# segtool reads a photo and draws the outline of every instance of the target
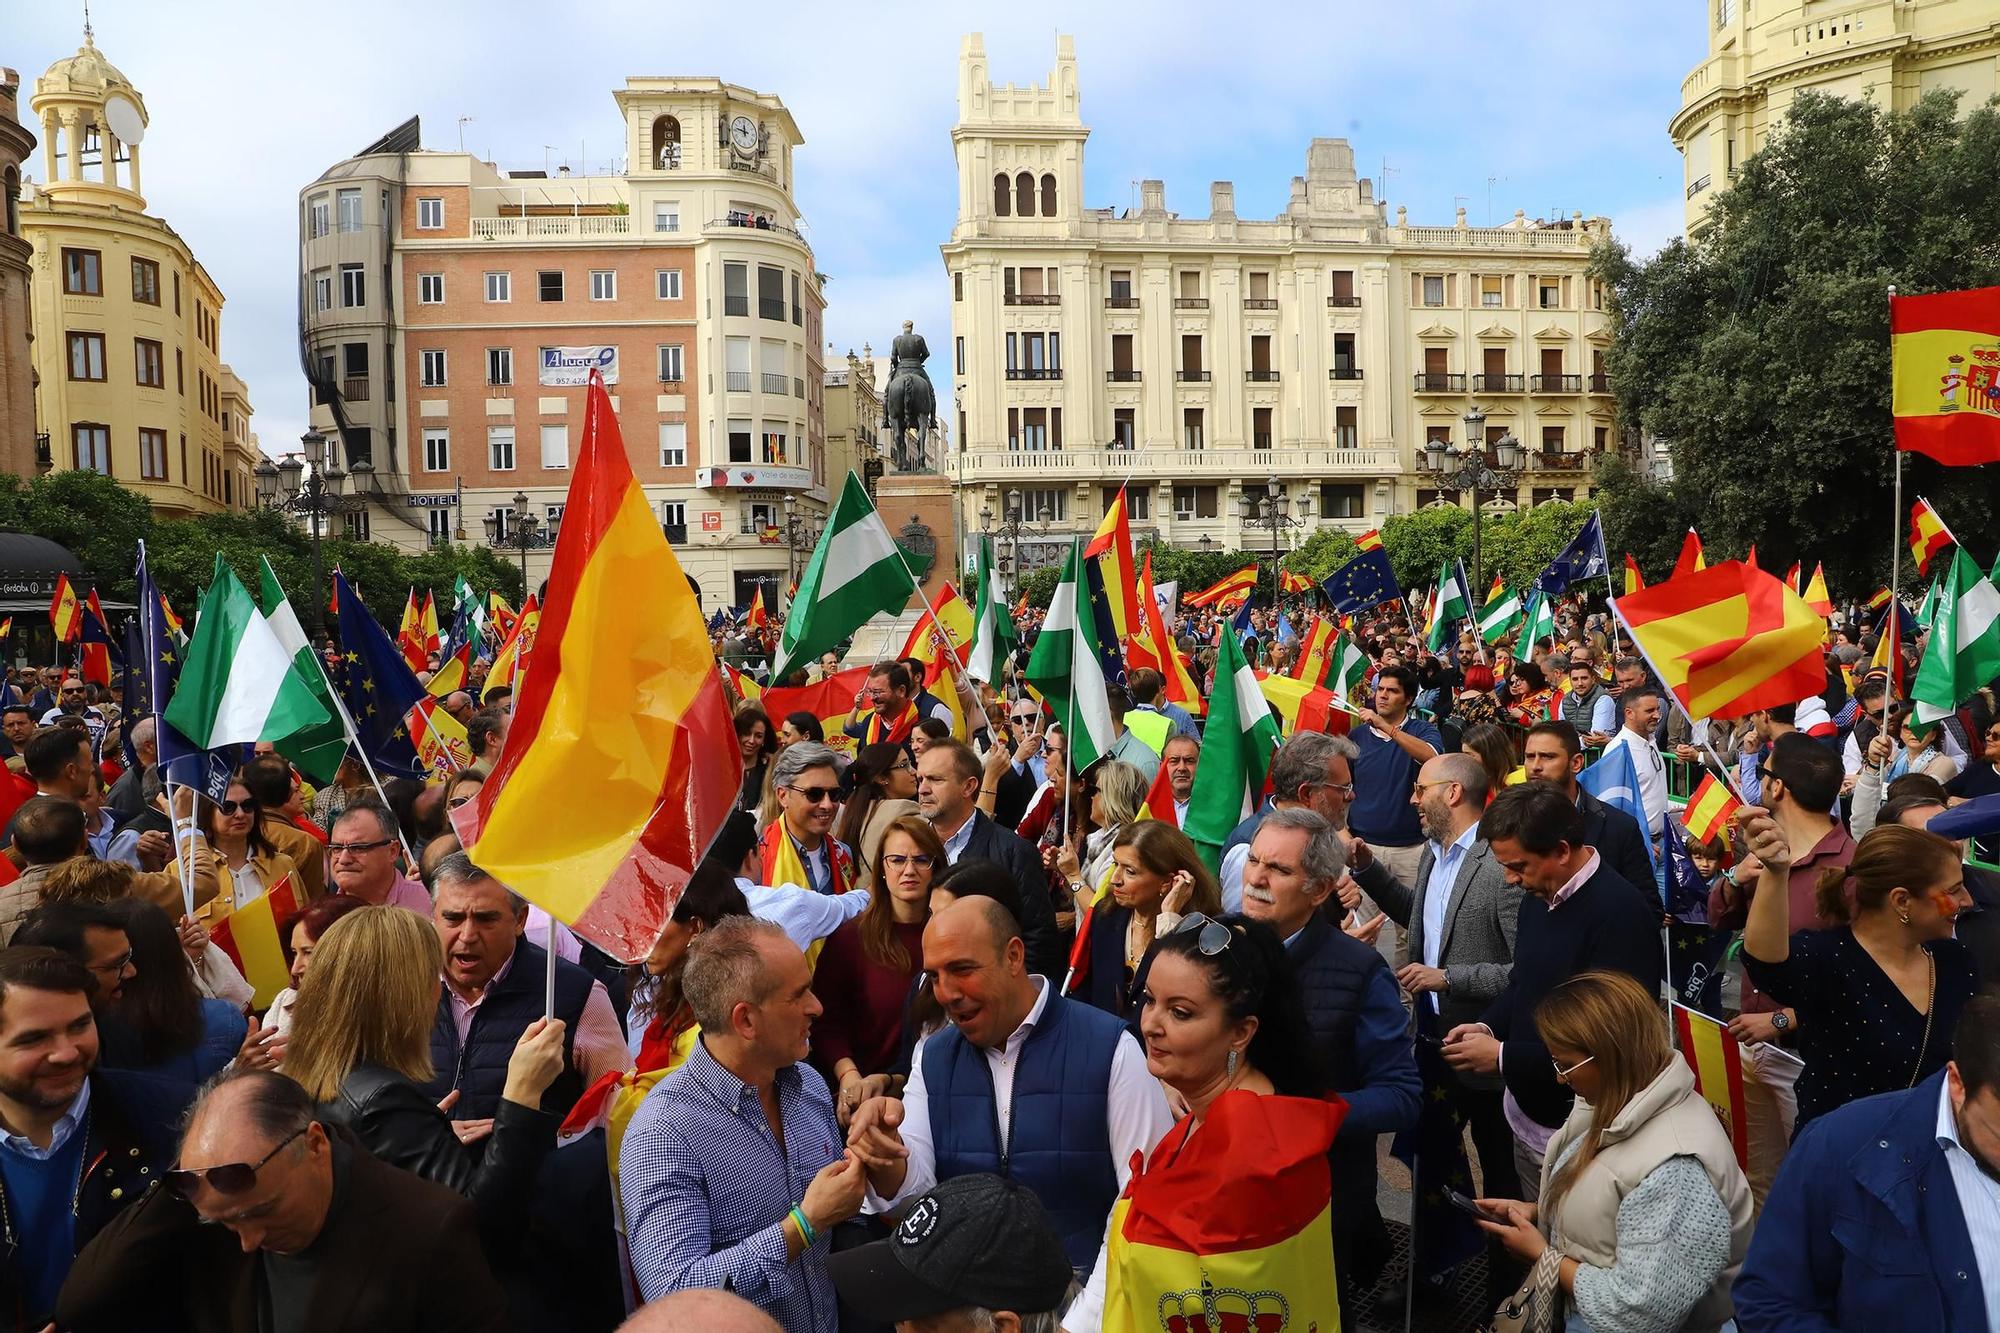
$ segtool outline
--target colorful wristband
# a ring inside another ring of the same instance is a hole
[[[789,1210],[789,1215],[799,1230],[807,1248],[811,1248],[819,1238],[818,1234],[811,1225],[800,1207],[795,1205]]]

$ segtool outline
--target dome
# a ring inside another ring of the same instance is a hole
[[[51,65],[42,77],[40,92],[58,92],[58,86],[76,92],[132,90],[132,83],[103,56],[87,34],[85,41],[73,56],[58,61]]]

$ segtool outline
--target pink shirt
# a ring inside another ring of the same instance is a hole
[[[575,1065],[586,1086],[606,1072],[624,1072],[633,1068],[633,1058],[625,1034],[601,982],[594,981],[570,1043]],[[514,957],[511,953],[483,989],[479,999],[467,1000],[448,986],[444,987],[461,1047],[468,1041],[471,1024],[479,1006],[509,973]]]
[[[382,901],[383,905],[402,907],[417,913],[428,919],[432,916],[433,902],[430,894],[422,884],[399,874]]]

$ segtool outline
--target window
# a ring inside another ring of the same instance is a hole
[[[348,511],[344,517],[344,536],[350,540],[359,541],[369,541],[371,536],[371,522],[369,508],[362,506]]]
[[[134,340],[135,362],[135,381],[140,387],[164,388],[164,359],[162,342],[138,337]]]
[[[677,201],[656,201],[653,206],[653,228],[655,232],[676,232],[680,230],[680,209]]]
[[[1499,275],[1482,275],[1479,280],[1481,304],[1482,308],[1500,308],[1503,303],[1503,278]]]
[[[560,302],[564,300],[564,283],[563,274],[559,271],[542,271],[537,274],[539,300],[543,302]]]
[[[747,316],[749,312],[748,295],[748,265],[741,263],[725,263],[724,268],[724,278],[725,316]]]
[[[801,276],[795,273],[790,275],[791,309],[791,321],[795,326],[803,324],[802,281]]]
[[[789,462],[787,425],[782,422],[764,420],[761,429],[762,461],[769,464],[785,464]]]
[[[1203,339],[1201,334],[1183,334],[1181,338],[1181,379],[1198,381],[1207,378],[1203,365]]]
[[[362,206],[361,191],[357,188],[340,189],[336,195],[338,231],[345,233],[361,231],[362,226]]]
[[[424,470],[428,472],[445,472],[450,470],[450,453],[448,428],[425,428],[422,435]]]
[[[678,539],[685,540],[686,523],[686,501],[661,501],[659,511],[663,527],[670,532],[675,529],[680,530]]]
[[[419,275],[419,304],[442,304],[444,300],[444,275],[440,273],[425,273]]]
[[[787,345],[781,341],[761,340],[759,346],[760,384],[765,393],[784,394],[788,387],[787,360]]]
[[[1601,454],[1607,451],[1608,443],[1608,428],[1603,426],[1593,427],[1593,447],[1594,451]]]
[[[565,469],[569,466],[567,424],[542,424],[540,428],[541,466],[547,470]]]
[[[962,376],[966,374],[966,352],[965,339],[962,335],[955,338],[955,374]]]
[[[1557,279],[1538,279],[1538,303],[1541,309],[1553,309],[1560,308],[1562,304],[1561,284]]]
[[[743,533],[774,533],[779,530],[781,522],[779,505],[766,501],[746,501],[740,507],[740,522]]]
[[[1271,358],[1272,336],[1259,334],[1252,336],[1250,340],[1251,364],[1249,374],[1252,380],[1265,380],[1277,378],[1277,373],[1272,367]]]
[[[680,300],[682,293],[682,273],[679,269],[656,270],[656,298],[663,300]]]
[[[488,272],[484,274],[485,301],[491,303],[502,303],[511,301],[511,275],[506,272]]]
[[[1136,522],[1150,521],[1150,502],[1152,492],[1150,487],[1127,487],[1125,491],[1128,520]],[[1116,502],[1121,488],[1113,484],[1101,487],[1103,512],[1108,513]]]
[[[660,464],[664,467],[680,467],[686,464],[687,425],[684,421],[671,422],[662,421],[659,425]]]
[[[1323,515],[1329,519],[1358,519],[1364,517],[1364,487],[1357,483],[1323,483],[1321,487],[1321,507]]]
[[[490,426],[487,431],[489,448],[489,465],[494,470],[500,471],[513,470],[515,465],[515,432],[513,426]]]
[[[142,427],[137,430],[140,474],[141,479],[163,481],[167,480],[167,433],[163,430]]]
[[[72,439],[76,469],[98,472],[107,476],[112,474],[109,446],[110,430],[108,425],[93,423],[77,423],[72,425]]]
[[[330,271],[322,270],[315,273],[312,278],[313,306],[315,313],[324,312],[332,308],[333,302],[333,279]]]
[[[67,334],[69,380],[102,381],[106,379],[104,335],[97,333],[71,333]]]
[[[1177,272],[1178,292],[1178,300],[1198,300],[1202,297],[1200,272],[1196,270],[1185,270]]]
[[[453,510],[446,507],[432,507],[425,510],[427,538],[431,545],[449,544],[453,539]]]
[[[1359,299],[1355,293],[1354,274],[1352,270],[1331,270],[1330,274],[1331,290],[1328,304],[1338,307],[1350,307],[1359,305]]]
[[[1114,303],[1129,303],[1134,296],[1131,270],[1111,270],[1109,276],[1109,297]]]
[[[1134,335],[1119,333],[1111,336],[1111,364],[1108,374],[1111,381],[1133,381],[1139,378],[1134,365]]]
[[[420,353],[421,386],[426,387],[441,387],[447,384],[447,358],[445,349],[424,349]]]
[[[1421,298],[1423,306],[1432,307],[1442,307],[1445,303],[1445,289],[1444,278],[1439,275],[1424,275],[1421,280]]]
[[[1183,448],[1190,450],[1201,450],[1205,447],[1204,426],[1204,408],[1184,408],[1183,413]]]
[[[786,317],[786,308],[784,284],[785,274],[781,268],[759,265],[758,270],[758,295],[759,317],[768,320],[783,321]]]
[[[735,463],[748,463],[753,461],[753,427],[749,419],[730,419],[727,424],[728,461]]]
[[[309,200],[308,209],[308,236],[315,239],[328,235],[331,229],[330,201],[326,195],[318,195]]]
[[[963,298],[963,273],[955,270],[953,277],[954,302],[962,302]]]
[[[1559,454],[1565,451],[1566,428],[1562,426],[1542,426],[1542,451],[1547,454]]]
[[[1041,215],[1047,217],[1052,217],[1056,215],[1057,187],[1055,175],[1045,173],[1041,179]]]
[[[741,337],[730,337],[725,340],[725,388],[732,392],[749,392],[752,387],[750,355],[750,339]]]
[[[417,229],[422,230],[441,230],[443,226],[444,200],[440,197],[420,197],[417,201]]]
[[[1011,215],[1012,192],[1009,177],[1004,173],[996,173],[993,182],[993,210],[996,216],[1007,217]]]
[[[590,299],[594,301],[611,301],[616,299],[617,293],[616,270],[592,270],[590,274]]]
[[[1176,484],[1173,489],[1174,515],[1177,520],[1185,521],[1200,518],[1212,519],[1219,516],[1219,488],[1213,485]]]
[[[173,310],[176,315],[181,314],[181,280],[179,272],[175,272],[172,276]],[[186,475],[184,468],[182,475]]]
[[[511,348],[487,348],[487,384],[495,386],[504,386],[513,384],[512,369],[512,355]]]
[[[1029,172],[1023,171],[1017,174],[1015,181],[1015,210],[1018,215],[1024,217],[1035,217],[1035,198],[1036,190],[1034,178]]]
[[[1349,333],[1335,333],[1334,338],[1334,348],[1333,377],[1339,379],[1357,378],[1355,358],[1356,335]]]
[[[1270,450],[1273,445],[1273,409],[1266,407],[1253,408],[1253,448],[1260,450]]]
[[[366,306],[364,265],[355,263],[341,265],[339,270],[341,295],[342,308],[358,308]]]
[[[658,346],[658,379],[666,383],[680,383],[684,377],[684,347],[679,343]]]
[[[1113,415],[1113,430],[1112,447],[1121,450],[1133,450],[1136,446],[1136,408],[1115,408]]]
[[[64,248],[62,254],[65,294],[102,296],[100,251]]]
[[[1354,406],[1337,406],[1335,410],[1336,415],[1334,444],[1338,448],[1355,448],[1358,443],[1358,408]]]
[[[1248,289],[1247,300],[1254,302],[1266,302],[1272,300],[1270,273],[1260,271],[1248,273]],[[1251,308],[1262,308],[1257,305]]]
[[[136,257],[131,260],[133,301],[160,306],[159,265],[152,261]]]
[[[1067,522],[1070,490],[1064,489],[1031,489],[1024,492],[1023,505],[1024,515],[1051,515],[1054,522]]]

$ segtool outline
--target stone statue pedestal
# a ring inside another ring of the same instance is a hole
[[[913,519],[927,529],[936,552],[921,586],[923,595],[934,601],[945,581],[957,582],[957,571],[961,562],[954,522],[954,499],[951,479],[940,473],[891,473],[881,476],[875,487],[876,507],[892,537],[908,543],[911,538],[904,532]],[[924,603],[913,596],[908,606],[920,612]]]

